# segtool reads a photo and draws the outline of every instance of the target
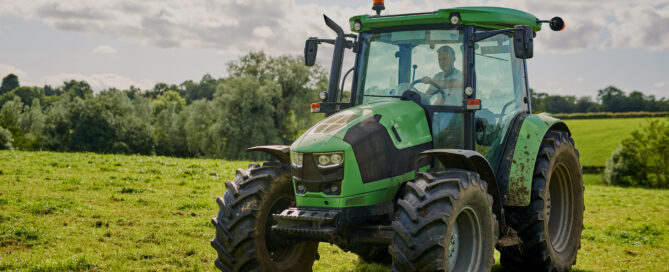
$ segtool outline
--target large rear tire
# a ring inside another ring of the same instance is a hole
[[[501,264],[507,269],[513,271],[568,271],[576,262],[577,252],[580,247],[580,239],[583,226],[583,217],[584,205],[582,176],[578,153],[574,146],[574,142],[567,132],[553,130],[549,130],[543,139],[535,165],[532,187],[530,204],[525,207],[507,207],[508,222],[511,227],[516,230],[523,243],[519,246],[501,248]]]
[[[478,173],[462,170],[450,170],[427,173],[420,172],[415,181],[411,181],[406,184],[406,194],[398,202],[399,209],[397,219],[391,223],[395,233],[393,241],[389,249],[392,259],[391,271],[490,271],[494,262],[495,226],[496,220],[492,210],[493,199],[487,192],[487,183],[479,178]]]
[[[271,227],[273,223],[272,214],[279,213],[283,210],[295,204],[295,199],[288,166],[276,163],[266,163],[261,167],[256,164],[250,165],[248,170],[238,169],[236,177],[233,181],[227,181],[225,195],[216,199],[220,209],[216,218],[212,218],[212,223],[216,228],[216,236],[210,243],[218,253],[218,257],[215,262],[216,267],[223,271],[312,271],[311,267],[317,255],[318,242],[303,242],[297,243],[284,240],[272,234]]]

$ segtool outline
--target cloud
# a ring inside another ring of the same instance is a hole
[[[648,5],[642,5],[627,9],[617,10],[615,12],[616,22],[609,23],[609,29],[611,32],[611,39],[604,45],[608,47],[621,47],[644,48],[654,50],[669,50],[669,6],[665,6],[662,10]]]
[[[202,48],[235,54],[256,50],[264,50],[271,54],[300,53],[305,39],[311,36],[332,37],[333,33],[324,24],[321,14],[326,13],[344,28],[348,30],[348,18],[353,15],[373,13],[370,2],[361,2],[356,6],[345,7],[329,4],[296,4],[294,0],[202,0],[192,1],[170,0],[149,0],[140,2],[129,0],[105,1],[92,1],[76,0],[70,1],[43,0],[39,1],[1,1],[0,14],[4,14],[41,21],[56,28],[73,31],[106,35],[127,41],[164,48]],[[560,32],[551,32],[546,25],[536,40],[537,49],[553,52],[571,52],[591,48],[609,48],[618,47],[649,48],[655,50],[669,50],[669,7],[664,0],[593,0],[589,1],[567,0],[556,2],[547,2],[540,0],[520,0],[511,2],[499,0],[454,0],[447,3],[434,1],[414,2],[407,0],[389,1],[383,14],[392,14],[430,11],[451,6],[503,6],[527,11],[542,19],[549,19],[556,15],[565,18],[567,28]]]
[[[12,74],[16,75],[19,79],[21,82],[21,78],[26,76],[27,74],[26,72],[16,67],[10,65],[0,64],[0,78],[4,78],[6,76],[10,74]]]
[[[111,88],[126,89],[131,86],[138,87],[142,89],[149,89],[153,87],[153,81],[146,79],[140,80],[136,80],[116,74],[112,73],[84,74],[74,73],[63,73],[55,75],[46,76],[40,81],[52,86],[59,86],[64,84],[62,83],[71,80],[82,80],[90,84],[94,91],[99,91]]]
[[[109,46],[104,45],[100,45],[93,50],[94,53],[105,54],[114,54],[118,52],[113,48]]]

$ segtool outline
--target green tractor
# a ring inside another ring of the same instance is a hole
[[[575,264],[583,225],[583,186],[579,155],[566,123],[543,114],[532,114],[525,59],[533,57],[533,39],[543,23],[548,23],[553,30],[561,30],[565,23],[558,17],[543,21],[525,12],[506,8],[476,7],[441,9],[433,12],[382,16],[383,2],[374,0],[377,14],[350,17],[350,29],[357,34],[347,34],[325,15],[325,23],[337,34],[335,39],[308,38],[305,47],[305,65],[314,65],[319,43],[334,44],[329,86],[321,95],[322,102],[311,104],[312,112],[325,113],[326,117],[303,134],[290,146],[256,146],[247,150],[269,152],[277,161],[249,165],[248,169],[237,169],[235,179],[227,182],[224,196],[217,198],[219,213],[212,221],[217,233],[211,243],[218,253],[215,264],[221,271],[311,271],[312,264],[318,257],[318,242],[329,242],[356,254],[364,261],[391,264],[391,271],[490,271],[494,263],[494,249],[501,251],[501,265],[510,271],[567,271]],[[355,65],[340,84],[343,56],[348,49],[355,54]],[[350,96],[344,95],[343,87],[348,74],[352,75]]]

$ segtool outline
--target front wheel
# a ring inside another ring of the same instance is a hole
[[[216,199],[220,209],[217,216],[211,220],[216,229],[216,235],[211,244],[219,255],[214,264],[222,271],[312,271],[311,267],[317,255],[317,242],[297,242],[281,239],[272,233],[271,226],[275,223],[271,216],[295,204],[292,184],[287,165],[272,163],[266,163],[261,167],[256,164],[250,165],[248,170],[238,169],[236,179],[226,182],[226,191],[223,197]]]
[[[420,172],[415,181],[409,181],[406,185],[406,194],[398,202],[399,209],[397,219],[391,223],[395,234],[389,250],[392,256],[392,271],[490,271],[494,262],[494,245],[496,241],[495,232],[496,219],[492,211],[492,198],[487,192],[487,183],[479,178],[478,173],[462,170],[449,170],[426,173]]]

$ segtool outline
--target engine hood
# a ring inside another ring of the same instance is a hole
[[[324,119],[316,124],[299,137],[291,146],[291,151],[304,152],[318,152],[341,151],[351,147],[344,139],[348,130],[362,121],[374,117],[387,129],[389,134],[395,134],[400,137],[391,137],[397,149],[425,143],[431,141],[431,137],[424,111],[419,105],[410,101],[392,100],[360,105],[339,112]]]

